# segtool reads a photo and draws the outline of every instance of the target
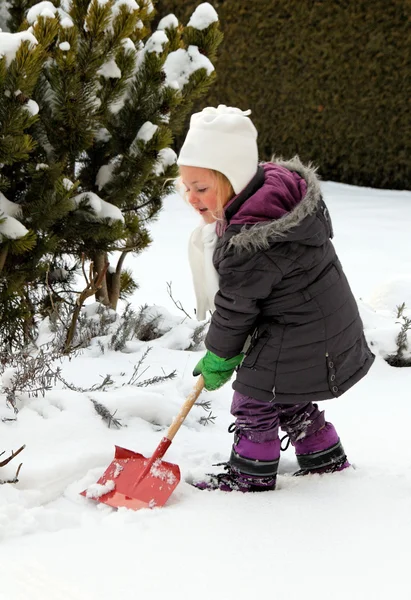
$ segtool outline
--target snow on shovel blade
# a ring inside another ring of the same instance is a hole
[[[176,465],[162,460],[173,439],[204,387],[204,380],[201,374],[193,390],[186,399],[178,414],[174,419],[168,430],[166,436],[162,438],[151,458],[147,459],[142,455],[121,447],[116,446],[114,459],[98,482],[80,494],[84,496],[114,507],[125,507],[133,509],[160,507],[164,505],[180,481],[180,468]]]
[[[180,469],[177,465],[164,461],[159,458],[152,457],[148,459],[141,454],[116,446],[115,457],[97,483],[92,485],[80,495],[117,508],[124,507],[136,510],[142,508],[152,508],[164,505],[180,481]]]

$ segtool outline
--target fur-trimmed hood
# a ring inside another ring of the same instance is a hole
[[[276,160],[262,165],[264,176],[260,173],[255,176],[260,178],[260,185],[256,190],[256,181],[251,181],[244,192],[232,201],[236,207],[236,211],[229,220],[227,233],[230,237],[230,246],[240,249],[255,250],[268,248],[273,241],[297,241],[310,245],[320,245],[327,238],[332,236],[331,224],[321,194],[320,184],[315,168],[310,165],[304,166],[296,155],[291,161]]]

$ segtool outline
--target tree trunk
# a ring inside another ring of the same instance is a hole
[[[110,307],[116,311],[118,302],[120,298],[121,288],[121,276],[123,263],[128,252],[122,252],[118,261],[115,271],[109,271],[108,268],[101,287],[95,294],[96,301],[100,302],[106,306]],[[106,253],[96,253],[93,257],[94,269],[94,273],[98,275],[103,271],[108,259]]]
[[[5,246],[0,250],[0,273],[4,267],[8,252],[8,248],[9,247]]]
[[[111,274],[107,271],[105,277],[103,277],[101,287],[96,291],[95,295],[96,301],[101,303],[105,306],[110,307],[111,305],[109,294],[108,283],[107,278],[109,278]],[[93,270],[95,275],[100,276],[106,267],[108,260],[107,253],[105,252],[99,251],[94,253],[92,257],[93,265]]]
[[[116,310],[117,305],[120,298],[121,288],[121,276],[123,264],[126,256],[128,252],[122,252],[116,266],[116,271],[110,274],[110,289],[109,294],[111,307]]]

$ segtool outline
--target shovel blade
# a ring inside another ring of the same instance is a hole
[[[181,477],[179,466],[157,458],[147,472],[147,466],[150,460],[141,454],[116,446],[115,457],[97,483],[82,492],[81,495],[116,508],[124,507],[136,510],[143,508],[152,508],[164,505],[180,481]]]

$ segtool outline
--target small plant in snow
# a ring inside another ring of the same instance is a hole
[[[87,392],[104,391],[114,383],[110,375],[105,375],[102,382],[94,385],[89,388],[82,388],[66,381],[62,375],[60,364],[63,358],[60,349],[52,343],[34,352],[24,351],[12,353],[0,353],[0,373],[2,377],[2,384],[1,389],[6,397],[6,403],[13,409],[15,414],[18,414],[17,401],[20,395],[24,393],[31,397],[45,396],[46,392],[52,389],[58,381],[63,384],[64,388],[81,393]]]
[[[134,325],[134,337],[141,341],[151,341],[164,335],[165,331],[159,328],[160,315],[150,315],[148,304],[141,307]]]
[[[391,366],[398,367],[411,367],[411,355],[409,352],[408,335],[408,331],[411,331],[411,319],[404,314],[406,308],[405,303],[403,303],[397,307],[397,318],[402,320],[396,322],[402,325],[396,339],[397,349],[396,353],[388,356],[386,360]]]
[[[2,367],[2,387],[5,394],[7,403],[17,412],[17,398],[20,393],[26,393],[30,396],[38,397],[39,395],[44,396],[46,391],[50,390],[59,378],[59,368],[53,369],[54,362],[62,357],[55,348],[50,348],[40,349],[34,356],[26,351],[11,353],[2,353],[0,356],[0,363]]]
[[[211,423],[215,423],[216,416],[212,414],[211,406],[211,402],[207,400],[203,400],[201,401],[197,401],[195,406],[199,406],[209,414],[205,417],[201,417],[199,421],[200,424],[205,426]]]
[[[151,350],[151,347],[147,347],[147,348],[134,368],[132,375],[127,383],[122,385],[132,385],[136,387],[145,387],[168,380],[174,379],[176,375],[176,371],[175,370],[166,375],[159,376],[155,376],[151,378],[141,381],[139,380],[143,374],[147,371],[149,367],[146,367],[140,374],[140,370],[148,354]]]
[[[120,351],[124,350],[127,342],[135,338],[141,341],[150,341],[159,338],[165,331],[160,331],[158,326],[160,318],[158,315],[153,316],[149,314],[149,308],[147,305],[141,306],[137,314],[131,307],[129,303],[118,321],[117,328],[110,338],[109,349]]]
[[[125,309],[121,317],[118,322],[119,323],[115,332],[112,334],[109,345],[109,348],[116,351],[120,351],[124,349],[127,341],[133,337],[134,333],[134,329],[137,317],[135,311],[131,307],[129,303]]]
[[[123,427],[120,420],[115,418],[116,410],[114,413],[110,413],[110,412],[104,405],[99,402],[95,401],[94,399],[90,399],[96,411],[108,425],[109,429],[113,425],[117,428]]]
[[[204,341],[206,333],[206,329],[210,322],[206,322],[201,324],[194,330],[192,338],[192,342],[188,348],[189,351],[196,351],[200,349]]]

